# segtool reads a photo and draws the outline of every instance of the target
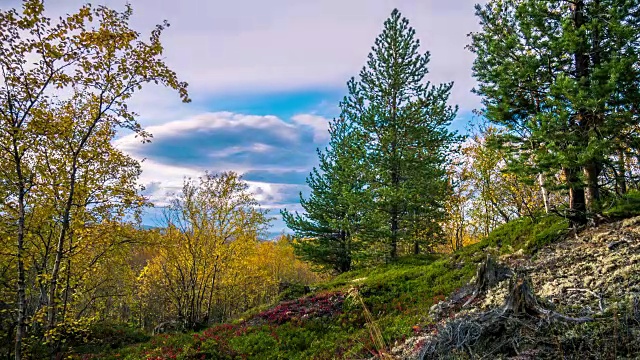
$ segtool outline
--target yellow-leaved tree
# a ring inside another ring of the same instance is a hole
[[[0,215],[2,219],[2,261],[13,274],[5,285],[15,289],[15,300],[2,300],[15,309],[15,330],[14,358],[21,359],[26,329],[44,335],[53,355],[60,344],[57,327],[69,319],[73,300],[91,295],[76,296],[79,291],[104,291],[102,286],[89,288],[83,283],[88,277],[80,275],[107,257],[111,250],[123,248],[112,244],[123,240],[109,236],[96,238],[92,236],[100,227],[123,221],[144,202],[138,195],[136,181],[140,171],[138,163],[111,145],[116,131],[123,128],[136,132],[144,140],[149,139],[126,104],[133,94],[150,82],[176,89],[184,101],[188,101],[186,86],[164,63],[160,37],[167,23],[156,26],[146,40],[128,25],[133,11],[130,4],[121,12],[102,6],[83,5],[78,11],[55,20],[47,18],[42,0],[24,0],[21,10],[0,10],[0,183]]]
[[[155,322],[172,318],[177,319],[187,328],[193,328],[206,324],[215,317],[223,318],[228,314],[227,303],[236,299],[231,284],[236,284],[239,274],[246,277],[250,269],[245,261],[255,249],[259,236],[268,225],[269,220],[249,191],[247,183],[236,173],[227,172],[220,174],[207,173],[196,180],[186,179],[181,192],[165,211],[166,228],[156,232],[156,252],[140,276],[142,296],[147,300],[142,302],[151,307],[161,306],[161,316],[149,320]],[[154,311],[146,311],[152,318]]]

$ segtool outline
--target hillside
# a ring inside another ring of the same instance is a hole
[[[122,359],[278,359],[447,358],[505,358],[522,359],[555,358],[633,358],[640,353],[640,263],[640,217],[633,217],[576,233],[569,232],[565,220],[555,217],[545,217],[534,222],[526,218],[503,225],[481,242],[450,255],[406,257],[396,263],[376,268],[349,272],[311,289],[313,293],[304,295],[304,289],[290,288],[281,295],[282,302],[273,307],[253,311],[234,323],[220,325],[192,334],[160,334],[140,344],[107,351],[97,342],[76,348],[81,358]],[[535,293],[536,312],[521,313],[505,312],[505,303],[513,284],[511,275],[471,299],[476,281],[474,275],[478,266],[490,253],[497,267],[520,273]],[[108,340],[115,345],[116,334]]]
[[[401,358],[470,358],[486,356],[517,359],[564,358],[636,358],[640,353],[640,262],[640,216],[612,223],[577,234],[570,234],[563,241],[544,247],[531,256],[521,250],[500,255],[501,264],[524,274],[535,295],[532,308],[518,304],[523,311],[516,313],[513,308],[513,291],[519,284],[506,277],[483,294],[475,298],[465,308],[464,303],[469,301],[469,296],[453,296],[431,309],[432,319],[439,320],[424,333],[395,348],[394,353]]]

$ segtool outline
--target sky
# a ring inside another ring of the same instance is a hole
[[[161,37],[165,48],[165,61],[189,87],[192,103],[182,104],[176,92],[158,87],[146,87],[131,100],[130,107],[140,115],[139,123],[154,136],[150,144],[143,144],[131,134],[122,133],[113,141],[116,146],[142,162],[143,173],[139,181],[147,188],[144,193],[157,207],[144,213],[144,225],[159,226],[159,211],[180,188],[185,177],[196,177],[205,172],[235,171],[242,174],[260,203],[274,218],[271,234],[276,234],[286,230],[278,211],[283,208],[300,211],[299,193],[307,194],[306,177],[317,162],[316,148],[324,148],[328,141],[328,121],[339,114],[338,103],[346,94],[346,82],[362,68],[375,39],[393,9],[398,8],[414,28],[424,50],[431,53],[428,80],[435,84],[454,81],[450,103],[461,107],[452,128],[462,131],[472,118],[472,111],[480,107],[480,100],[470,92],[475,84],[471,71],[473,56],[465,47],[469,41],[467,34],[480,28],[474,14],[474,4],[481,0],[211,0],[129,0],[135,10],[131,26],[145,35],[165,19],[172,24]],[[53,17],[74,11],[86,1],[78,0],[44,0],[48,15]],[[116,9],[124,10],[125,0],[94,0],[93,5],[103,4]],[[20,1],[0,0],[0,8],[19,7]]]

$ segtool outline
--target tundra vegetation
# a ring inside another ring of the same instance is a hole
[[[469,35],[468,49],[477,56],[472,70],[483,105],[467,137],[450,130],[459,110],[449,99],[453,83],[433,84],[428,81],[430,53],[422,48],[408,19],[395,9],[385,23],[360,74],[348,80],[339,115],[329,123],[330,144],[317,151],[319,162],[307,179],[311,195],[299,197],[303,212],[281,211],[292,234],[264,241],[270,220],[239,173],[207,173],[187,179],[165,209],[161,228],[140,227],[142,211],[153,204],[140,193],[141,164],[112,144],[118,131],[135,132],[143,143],[152,139],[126,104],[134,94],[151,84],[171,88],[184,103],[190,102],[187,85],[164,62],[161,35],[170,25],[162,21],[145,36],[130,27],[132,5],[120,10],[88,4],[58,19],[48,19],[42,0],[24,0],[19,9],[0,9],[0,357],[10,359],[156,359],[509,358],[637,357],[640,352],[640,41],[640,3],[636,0],[491,0],[475,7],[480,30]]]

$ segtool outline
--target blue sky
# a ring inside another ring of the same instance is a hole
[[[142,144],[129,134],[121,133],[115,142],[116,146],[143,162],[143,173],[139,182],[147,187],[145,193],[159,208],[144,215],[145,225],[157,225],[157,212],[180,187],[184,177],[196,177],[206,170],[214,172],[232,170],[243,174],[260,203],[275,215],[283,208],[299,210],[298,193],[308,191],[304,179],[316,163],[315,149],[324,147],[328,140],[327,121],[338,114],[338,103],[345,94],[347,79],[358,74],[384,21],[396,6],[409,19],[422,43],[422,49],[431,51],[429,80],[435,83],[455,81],[451,102],[460,106],[459,117],[452,127],[462,131],[471,118],[471,111],[479,107],[479,99],[469,92],[475,84],[471,74],[472,54],[463,47],[468,43],[467,34],[478,29],[473,7],[477,0],[329,0],[310,1],[290,0],[236,0],[232,1],[168,0],[133,0],[133,27],[145,34],[166,18],[172,25],[163,35],[166,61],[189,86],[192,104],[181,104],[176,93],[156,87],[145,88],[133,98],[130,105],[140,116],[139,121],[154,137],[151,144]],[[54,16],[76,10],[84,1],[75,0],[45,0],[46,9]],[[123,9],[125,0],[97,0],[92,3]],[[285,230],[282,222],[277,215],[272,228],[273,234]],[[20,5],[16,0],[0,0],[0,7]]]

